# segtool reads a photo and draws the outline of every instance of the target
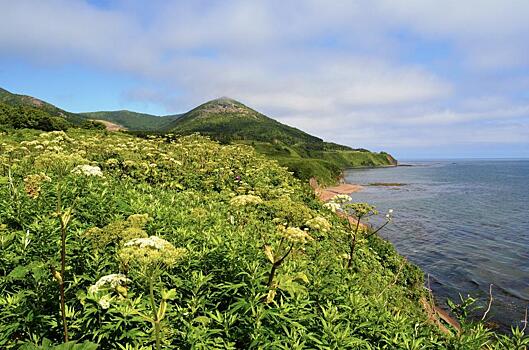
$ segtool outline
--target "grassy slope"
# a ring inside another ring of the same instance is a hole
[[[390,166],[397,162],[385,153],[375,153],[364,150],[354,150],[349,147],[325,142],[300,130],[280,123],[234,100],[223,98],[208,102],[190,111],[168,126],[167,129],[178,134],[188,134],[197,132],[225,143],[241,143],[253,145],[257,151],[270,157],[287,167],[298,177],[305,180],[311,177],[316,177],[321,183],[328,184],[335,182],[344,168],[366,166]]]
[[[179,115],[158,116],[142,113],[138,113],[126,110],[119,111],[105,111],[81,113],[79,114],[89,119],[104,120],[117,124],[124,127],[129,130],[139,130],[154,131],[164,129],[175,119],[179,117]]]
[[[177,133],[186,134],[195,132],[199,132],[204,135],[217,139],[222,142],[231,142],[239,140],[252,140],[268,142],[278,142],[296,144],[302,143],[311,144],[317,144],[322,142],[322,140],[295,128],[280,123],[246,106],[239,102],[226,98],[220,98],[203,104],[188,112],[182,115],[179,119],[168,125],[167,129]]]
[[[208,102],[182,115],[157,116],[126,111],[93,112],[76,114],[65,111],[50,104],[29,96],[19,95],[0,89],[0,125],[6,125],[17,128],[29,127],[44,130],[63,130],[70,126],[94,127],[93,123],[88,123],[86,119],[102,119],[123,126],[128,129],[145,132],[172,132],[184,135],[198,132],[224,143],[244,143],[254,145],[259,152],[276,160],[282,165],[287,167],[298,177],[305,180],[315,176],[323,185],[336,182],[344,168],[366,166],[383,166],[396,164],[395,160],[383,153],[375,153],[364,150],[356,150],[349,147],[326,142],[295,128],[280,123],[234,100],[223,98]]]
[[[58,266],[60,234],[57,216],[57,189],[61,188],[61,202],[64,209],[76,205],[67,229],[65,284],[70,339],[97,341],[103,349],[150,347],[154,345],[151,323],[146,315],[153,314],[145,274],[121,262],[119,253],[128,239],[146,235],[161,236],[175,246],[187,248],[187,255],[175,266],[165,267],[163,277],[155,281],[154,304],[160,304],[162,290],[173,289],[173,297],[166,300],[161,339],[166,348],[235,349],[486,349],[511,349],[513,342],[470,324],[457,336],[442,335],[428,323],[417,298],[424,293],[421,273],[397,253],[389,243],[375,236],[365,240],[359,240],[351,270],[345,268],[342,256],[348,249],[348,224],[344,219],[323,208],[312,192],[274,163],[244,145],[222,146],[199,137],[186,137],[171,143],[166,140],[144,140],[117,133],[74,131],[39,136],[39,132],[25,130],[0,134],[0,163],[8,164],[17,158],[16,168],[0,167],[0,320],[0,348],[17,349],[22,342],[42,342],[45,337],[61,343],[61,327],[57,284],[51,276],[50,265]],[[293,227],[304,227],[309,217],[322,217],[332,224],[326,232],[312,227],[308,232],[315,240],[295,244],[291,253],[277,271],[274,300],[265,303],[269,290],[267,283],[271,265],[263,248],[268,246],[277,255],[281,250],[284,235],[277,227],[277,218]],[[127,273],[130,279],[125,296],[112,288],[89,294],[88,289],[101,277],[119,271]],[[100,167],[105,177],[75,175],[71,170],[87,162]],[[233,196],[250,193],[260,197],[263,203],[239,207],[232,203]],[[152,220],[131,228],[127,218],[132,214],[147,214]],[[28,175],[45,172],[49,180],[28,188]],[[29,197],[37,189],[38,198]]]
[[[100,127],[97,123],[89,122],[84,118],[76,114],[65,111],[53,105],[30,96],[14,94],[4,89],[0,88],[0,126],[18,128],[32,128],[44,130],[64,130],[72,126],[86,128]]]
[[[74,113],[68,112],[48,103],[33,97],[19,94],[14,94],[4,89],[0,88],[0,103],[17,108],[21,107],[27,109],[34,109],[39,110],[49,115],[49,116],[63,118],[74,125],[79,125],[84,123],[85,119]]]

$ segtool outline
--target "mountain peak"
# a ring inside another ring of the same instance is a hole
[[[202,116],[210,115],[223,114],[221,115],[230,114],[239,116],[252,115],[258,115],[258,113],[240,102],[228,97],[220,97],[207,102],[199,106],[193,110],[188,113],[194,114],[198,113]]]
[[[221,102],[230,103],[241,103],[237,101],[236,100],[231,98],[227,96],[222,96],[220,97],[219,97],[210,101],[211,102],[218,102],[223,103]]]

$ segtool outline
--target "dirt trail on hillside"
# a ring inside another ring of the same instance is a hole
[[[114,131],[127,130],[127,128],[121,125],[104,120],[94,119],[92,120],[103,124],[104,124],[106,128],[106,130],[110,131]]]

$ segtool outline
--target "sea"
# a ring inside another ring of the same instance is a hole
[[[380,232],[381,236],[393,243],[399,253],[417,265],[423,270],[439,306],[448,309],[445,301],[449,298],[457,303],[463,297],[470,296],[478,300],[476,305],[484,308],[473,313],[474,317],[480,318],[489,302],[489,291],[492,283],[492,305],[487,317],[490,324],[503,331],[522,324],[525,312],[529,305],[529,160],[501,159],[479,160],[445,160],[401,161],[402,166],[385,168],[350,169],[345,172],[345,182],[363,185],[363,190],[352,194],[353,202],[368,202],[375,205],[381,213],[394,209],[392,223]]]

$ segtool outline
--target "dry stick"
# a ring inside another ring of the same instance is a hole
[[[484,321],[491,308],[492,302],[493,302],[492,289],[493,284],[490,284],[489,289],[489,301],[487,309],[483,315],[481,320]]]

